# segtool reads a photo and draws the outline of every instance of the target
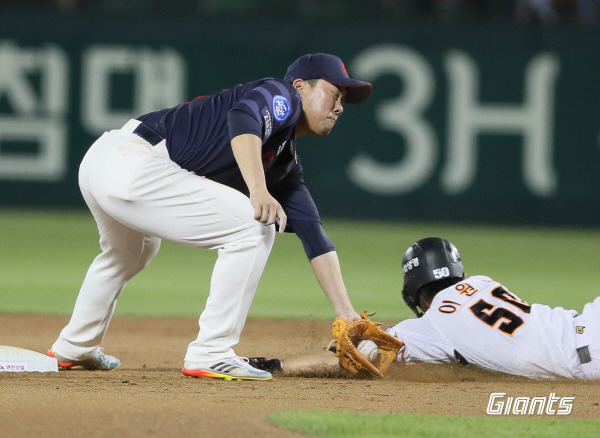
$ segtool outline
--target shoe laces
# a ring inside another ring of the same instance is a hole
[[[239,359],[246,364],[249,365],[249,359],[246,357],[238,356],[234,356],[238,359]]]

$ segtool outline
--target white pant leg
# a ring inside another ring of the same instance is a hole
[[[100,210],[95,210],[94,215],[100,229],[108,230],[100,234],[100,244],[102,251],[94,260],[90,266],[83,282],[69,323],[62,331],[52,348],[65,358],[72,359],[79,359],[93,354],[95,349],[101,344],[108,329],[118,298],[129,280],[146,266],[158,252],[160,245],[160,239],[146,235],[123,225],[111,218]]]
[[[80,177],[83,192],[87,192],[91,209],[98,222],[101,233],[105,234],[103,252],[92,265],[76,302],[89,304],[76,305],[70,322],[55,345],[59,354],[75,359],[87,354],[102,337],[108,325],[116,300],[129,278],[122,272],[134,272],[136,267],[143,268],[157,252],[143,252],[147,236],[153,236],[152,250],[158,250],[157,239],[167,239],[179,244],[218,250],[218,257],[213,273],[206,308],[200,319],[201,328],[197,339],[190,344],[187,357],[191,360],[228,357],[234,354],[232,347],[237,344],[259,281],[271,250],[275,234],[273,226],[266,227],[253,219],[254,209],[246,196],[235,190],[182,169],[168,158],[164,142],[153,148],[139,137],[124,130],[116,130],[105,134],[90,148],[81,166]]]
[[[197,361],[216,360],[234,355],[232,347],[238,343],[260,278],[262,274],[273,240],[269,239],[261,239],[253,244],[246,243],[230,244],[218,250],[219,255],[215,264],[212,275],[209,295],[205,309],[200,316],[199,323],[200,328],[197,339],[189,344],[185,360]]]

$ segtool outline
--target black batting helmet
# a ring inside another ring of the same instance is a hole
[[[458,249],[450,241],[435,237],[430,237],[418,241],[408,248],[402,260],[402,270],[404,278],[404,286],[402,292],[403,299],[419,318],[424,314],[419,310],[420,303],[419,296],[421,287],[436,282],[451,279],[462,279],[464,275],[464,269]]]

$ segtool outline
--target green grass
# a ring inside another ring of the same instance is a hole
[[[435,235],[447,238],[459,247],[468,274],[486,274],[500,281],[525,300],[581,310],[583,305],[600,294],[599,274],[596,266],[600,239],[600,230],[541,229],[520,227],[469,226],[428,223],[357,222],[325,219],[324,226],[339,252],[346,285],[357,311],[377,312],[375,319],[392,322],[412,316],[401,299],[401,259],[406,247],[420,238]],[[97,230],[92,216],[86,211],[65,212],[6,210],[0,213],[0,312],[70,314],[81,282],[90,263],[99,251]],[[206,300],[210,276],[216,253],[163,242],[161,250],[150,266],[131,281],[117,305],[117,315],[199,316]],[[333,311],[317,283],[298,239],[293,235],[278,235],[249,316],[262,317],[332,319]]]
[[[267,420],[314,437],[341,438],[359,438],[363,437],[390,438],[402,437],[407,438],[417,437],[426,438],[450,437],[473,438],[490,435],[496,438],[533,437],[589,437],[600,436],[600,421],[566,418],[481,417],[398,414],[375,414],[348,412],[292,411],[288,412],[276,412],[268,415]]]

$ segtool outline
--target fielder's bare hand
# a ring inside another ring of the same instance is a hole
[[[338,317],[348,322],[352,322],[354,321],[361,320],[362,318],[363,317],[356,312],[354,311],[351,311],[347,312],[338,314]]]
[[[258,190],[251,193],[250,198],[251,202],[255,209],[254,219],[255,219],[268,226],[274,223],[278,224],[280,233],[283,233],[285,229],[287,221],[287,217],[283,209],[277,200],[270,195],[266,189],[264,190]]]

